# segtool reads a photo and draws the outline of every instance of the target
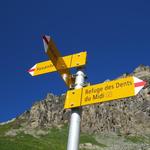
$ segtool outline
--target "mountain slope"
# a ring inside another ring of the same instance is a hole
[[[3,133],[5,133],[13,127],[12,123],[11,123],[1,126],[0,127],[0,150],[29,150],[27,149],[34,150],[65,150],[66,148],[68,131],[68,127],[64,125],[61,129],[55,128],[53,128],[46,130],[47,134],[45,135],[39,134],[41,135],[35,136],[37,137],[21,132],[14,136],[15,135],[7,136]],[[119,136],[113,133],[97,134],[89,134],[81,133],[80,138],[80,150],[140,150],[138,149],[147,150],[150,146],[150,135],[149,137],[145,136]]]
[[[130,75],[133,75],[147,81],[147,85],[137,96],[118,100],[105,103],[101,104],[97,104],[83,107],[81,128],[82,132],[80,143],[81,149],[119,149],[136,149],[143,148],[147,149],[150,145],[150,67],[141,65],[133,71],[133,73],[127,73],[121,76],[122,77]],[[17,145],[19,150],[30,149],[57,149],[66,149],[67,137],[67,131],[68,121],[70,117],[70,110],[64,110],[63,107],[65,96],[64,94],[60,96],[56,96],[52,94],[47,94],[47,96],[43,101],[37,102],[32,106],[30,110],[25,111],[22,115],[17,117],[14,121],[0,126],[0,150],[8,150],[10,146],[12,150],[13,148],[17,150]]]
[[[134,72],[128,75],[133,75],[147,81],[147,85],[137,96],[109,102],[105,103],[88,106],[83,107],[81,128],[83,132],[97,133],[106,132],[116,132],[124,134],[137,134],[150,133],[150,92],[150,67],[141,65],[133,71]],[[69,121],[70,110],[64,110],[63,108],[65,96],[66,95],[56,96],[52,94],[48,94],[46,98],[43,100],[34,104],[31,109],[27,111],[17,118],[18,124],[26,128],[32,129],[36,128],[40,128],[59,127],[65,123]],[[125,74],[122,76],[126,76],[129,74]]]

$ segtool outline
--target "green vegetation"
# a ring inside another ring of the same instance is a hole
[[[86,134],[81,134],[80,138],[80,142],[81,144],[84,143],[91,143],[95,145],[97,145],[101,147],[108,147],[104,144],[99,143],[95,140],[94,136]]]
[[[8,136],[4,136],[4,133],[2,136],[2,133],[0,133],[0,150],[29,150],[27,149],[34,150],[55,150],[59,149],[60,150],[64,150],[66,149],[67,133],[67,129],[65,128],[61,129],[63,130],[55,129],[51,129],[47,135],[43,136],[41,136],[38,138],[33,137],[33,136],[21,133],[16,136],[12,137]],[[0,131],[5,132],[3,131],[7,131],[9,127],[8,126],[2,127],[4,126],[0,126]]]
[[[13,137],[9,136],[5,136],[4,133],[12,128],[12,126],[11,124],[7,124],[7,125],[0,126],[0,150],[29,150],[27,149],[34,150],[66,150],[67,141],[68,133],[68,129],[66,125],[61,129],[54,128],[50,129],[48,134],[40,136],[37,138],[27,134],[21,133],[16,136]],[[103,147],[106,145],[100,144],[95,140],[93,136],[86,134],[81,134],[80,143],[90,143]]]
[[[0,136],[5,135],[3,134],[12,128],[12,123],[8,123],[10,124],[0,125]]]
[[[125,141],[128,142],[128,141],[134,143],[145,143],[150,144],[150,138],[149,137],[137,136],[125,136]]]
[[[14,123],[10,123],[5,125],[0,125],[0,150],[66,150],[67,141],[68,133],[68,126],[66,125],[60,129],[56,128],[53,128],[48,130],[48,134],[44,135],[41,135],[37,137],[32,136],[32,135],[21,133],[15,136],[5,136],[5,133],[11,129],[16,129],[16,123],[14,127]],[[100,138],[97,139],[95,135],[91,135],[83,133],[81,133],[80,139],[80,143],[82,144],[86,143],[90,143],[94,145],[96,145],[102,148],[109,147],[113,146],[114,142],[118,141],[117,142],[117,144],[119,144],[118,142],[120,138],[120,144],[124,144],[125,145],[128,143],[133,143],[137,145],[144,144],[149,145],[150,143],[150,136],[135,136],[131,135],[127,136],[117,136],[117,137],[113,135],[114,136],[109,135],[107,136],[102,136],[101,134]],[[124,141],[124,143],[121,142]],[[113,138],[113,142],[112,140]]]

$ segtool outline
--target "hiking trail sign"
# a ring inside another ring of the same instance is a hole
[[[135,77],[131,77],[133,76],[119,79],[112,81],[102,83],[85,87],[78,89],[71,90],[67,92],[67,94],[64,108],[66,109],[68,108],[81,107],[79,106],[89,105],[97,103],[100,103],[108,101],[117,100],[117,99],[129,97],[134,96],[143,88],[146,83],[143,81]]]
[[[51,72],[58,71],[61,76],[66,84],[69,88],[74,84],[74,79],[73,79],[69,69],[71,68],[84,66],[86,64],[86,60],[87,54],[86,52],[82,52],[75,54],[63,57],[61,55],[53,41],[51,37],[46,35],[44,37],[43,35],[43,40],[45,52],[48,56],[50,60],[48,61],[42,62],[35,64],[32,68],[27,71],[33,76],[39,75]]]
[[[48,56],[50,60],[42,62],[36,64],[30,69],[27,71],[33,76],[35,76],[51,72],[58,71],[64,81],[69,88],[67,92],[64,108],[66,109],[70,109],[71,107],[71,114],[69,131],[68,140],[67,150],[78,150],[79,144],[80,127],[81,115],[82,106],[87,105],[109,101],[116,100],[123,98],[134,96],[145,86],[146,82],[143,81],[133,76],[126,77],[111,81],[89,86],[83,87],[85,84],[85,75],[82,69],[86,64],[86,60],[87,54],[86,52],[82,52],[75,54],[63,57],[61,55],[53,41],[51,37],[46,35],[43,38],[45,52]],[[77,72],[74,77],[74,79],[70,72],[70,68],[75,68],[73,67],[78,68]],[[75,89],[71,90],[72,86]]]
[[[55,66],[54,66],[52,61],[50,60],[46,61],[43,62],[37,63],[30,69],[27,71],[33,76],[35,76],[44,74],[54,72],[58,71],[57,70]],[[68,68],[72,68],[84,66],[86,64],[86,60],[87,52],[81,52],[79,53],[74,54],[67,56],[66,56],[62,58],[64,61],[67,67]]]

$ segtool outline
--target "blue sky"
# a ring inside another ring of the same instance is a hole
[[[126,72],[131,72],[140,64],[150,65],[150,6],[150,0],[135,0],[117,1],[107,0],[103,1],[97,0],[92,1],[86,0],[80,0],[72,1],[66,0],[62,1],[42,0],[28,0],[24,1],[16,0],[10,1],[6,0],[0,2],[0,53],[1,51],[0,60],[0,112],[0,122],[6,121],[19,115],[32,106],[34,102],[44,99],[48,92],[60,95],[61,93],[65,93],[67,89],[63,81],[57,73],[47,74],[35,77],[30,76],[27,72],[35,63],[48,60],[48,58],[44,51],[42,40],[42,34],[48,34],[52,36],[59,50],[61,51],[62,55],[67,55],[79,52],[85,50],[88,52],[88,62],[86,66],[86,72],[88,76],[88,81],[94,84],[102,82],[106,79],[113,79]]]

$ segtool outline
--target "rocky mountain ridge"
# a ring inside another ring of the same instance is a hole
[[[150,134],[150,67],[148,66],[141,65],[133,71],[134,72],[129,74],[127,73],[122,75],[121,78],[129,75],[133,75],[147,82],[146,86],[138,95],[134,97],[126,98],[115,101],[108,102],[101,104],[97,104],[89,106],[83,106],[82,116],[81,131],[91,133],[114,132],[118,134],[123,134],[127,135],[132,134]],[[65,98],[65,94],[60,96],[56,96],[50,93],[49,93],[45,99],[39,102],[37,102],[32,106],[30,110],[25,111],[22,115],[16,118],[14,126],[18,126],[23,129],[27,130],[36,129],[46,129],[52,127],[56,127],[60,128],[64,124],[68,123],[70,116],[70,110],[64,110],[63,107]]]

